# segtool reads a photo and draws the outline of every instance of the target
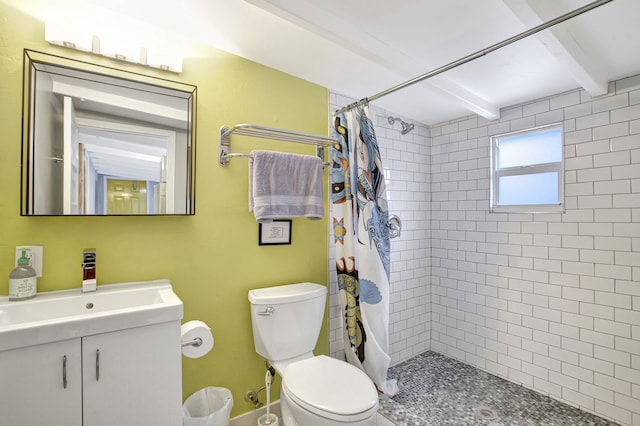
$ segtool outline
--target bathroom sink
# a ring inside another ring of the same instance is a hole
[[[4,350],[73,338],[182,319],[183,315],[183,304],[174,292],[169,280],[159,280],[105,285],[99,285],[97,291],[83,294],[80,289],[65,290],[39,293],[32,300],[9,302],[8,297],[0,297],[0,350]]]

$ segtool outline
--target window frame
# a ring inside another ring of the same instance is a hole
[[[491,136],[490,137],[490,213],[534,213],[565,212],[564,191],[564,134],[563,123],[555,123]],[[510,167],[499,169],[497,167],[498,146],[501,139],[511,138],[515,136],[525,136],[531,134],[554,129],[560,129],[561,158],[559,162],[541,163],[530,165]],[[506,176],[518,176],[539,174],[550,172],[558,172],[558,204],[516,204],[512,205],[506,204],[502,205],[498,204],[499,185],[499,178]]]

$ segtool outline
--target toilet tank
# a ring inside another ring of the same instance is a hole
[[[322,285],[307,282],[250,290],[248,296],[251,307],[251,315],[255,349],[258,354],[271,361],[277,361],[284,360],[312,352],[316,344],[324,317],[327,289]]]

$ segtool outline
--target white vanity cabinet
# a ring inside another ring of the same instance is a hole
[[[182,400],[180,322],[171,322],[86,337],[82,339],[83,364],[83,426],[129,426],[153,425],[182,426]]]
[[[0,423],[4,426],[58,425],[76,426],[82,424],[81,339],[72,339],[4,351],[0,351]]]
[[[156,425],[177,426],[182,424],[180,321],[162,323],[86,336],[79,338],[14,349],[0,352],[0,423],[4,426],[75,425],[92,426],[123,426]]]

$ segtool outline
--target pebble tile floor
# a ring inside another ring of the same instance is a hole
[[[388,378],[397,379],[400,391],[392,398],[382,395],[379,404],[379,413],[396,425],[403,426],[436,426],[445,425],[466,426],[470,425],[487,426],[612,426],[617,424],[578,409],[435,352],[428,351],[390,368],[388,374]]]

